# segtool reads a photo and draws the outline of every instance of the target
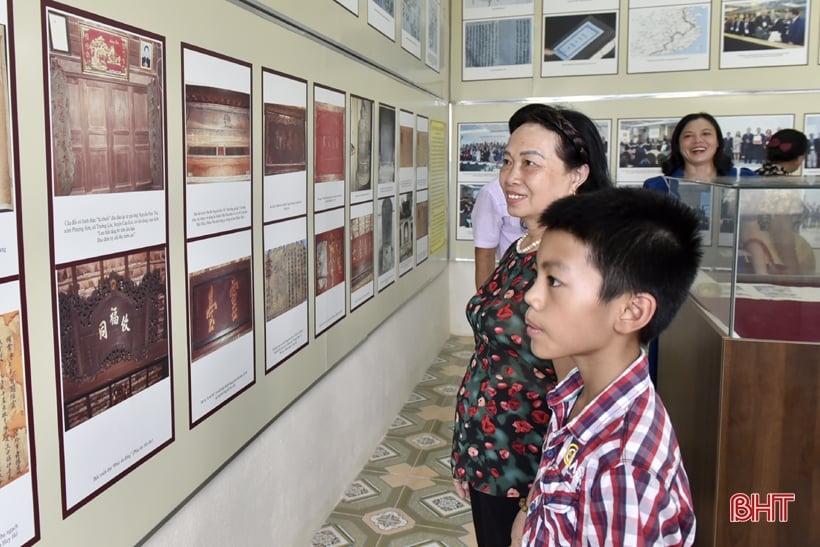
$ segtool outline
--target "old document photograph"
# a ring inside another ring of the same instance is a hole
[[[526,17],[464,21],[462,50],[463,54],[462,81],[515,78],[528,78],[533,76],[533,16]]]

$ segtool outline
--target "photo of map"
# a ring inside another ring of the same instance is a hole
[[[705,70],[709,68],[709,24],[711,8],[709,3],[705,4],[630,9],[628,33],[628,73],[694,70]]]

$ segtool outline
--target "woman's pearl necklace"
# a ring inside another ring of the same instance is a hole
[[[516,241],[516,249],[519,254],[523,254],[528,253],[538,248],[540,244],[541,240],[540,238],[532,242],[524,247],[521,246],[521,244],[528,234],[526,234]]]

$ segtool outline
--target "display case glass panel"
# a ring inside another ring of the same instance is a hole
[[[700,212],[704,255],[700,270],[691,290],[693,296],[728,336],[739,338],[820,342],[820,206],[820,178],[791,176],[773,177],[756,177],[720,178],[706,182],[672,178],[666,178],[671,192]]]

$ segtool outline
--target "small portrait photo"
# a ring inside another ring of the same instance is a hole
[[[151,69],[153,65],[153,44],[146,42],[140,42],[140,67],[147,69]]]

